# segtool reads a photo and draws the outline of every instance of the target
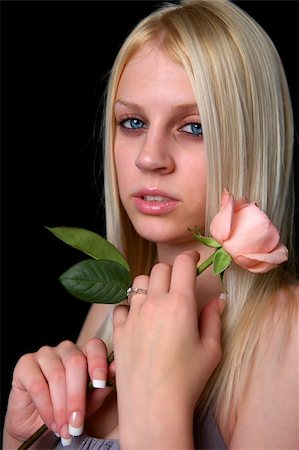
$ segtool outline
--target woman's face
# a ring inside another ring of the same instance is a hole
[[[204,229],[206,180],[206,161],[205,148],[201,128],[201,122],[193,91],[186,72],[182,66],[172,61],[157,45],[153,44],[136,53],[126,66],[121,77],[117,93],[115,107],[116,128],[115,145],[115,160],[121,201],[137,233],[147,240],[159,243],[178,244],[195,241],[188,228],[197,226]]]

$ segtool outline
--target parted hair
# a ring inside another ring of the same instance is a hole
[[[294,255],[293,222],[294,196],[292,166],[293,162],[293,115],[289,91],[283,66],[276,49],[269,37],[256,21],[235,4],[227,0],[187,0],[178,5],[165,3],[138,23],[125,40],[117,56],[111,71],[107,88],[103,132],[105,152],[104,173],[105,183],[106,233],[108,239],[124,253],[130,265],[132,276],[142,273],[148,273],[156,260],[156,248],[154,244],[145,240],[136,233],[120,201],[113,152],[115,129],[114,104],[119,81],[125,66],[135,53],[148,43],[155,42],[175,61],[184,66],[192,85],[200,113],[207,157],[206,232],[208,234],[210,221],[219,209],[222,193],[225,188],[237,198],[245,195],[251,201],[256,202],[281,232],[281,240],[289,248],[289,261],[282,266],[266,274],[253,274],[232,264],[225,274],[224,284],[228,299],[223,319],[223,357],[199,400],[199,410],[203,413],[210,409],[217,414],[221,406],[232,412],[237,400],[239,378],[243,367],[250,361],[260,336],[266,315],[270,314],[277,290],[288,283],[287,273],[295,275]],[[292,298],[286,306],[292,316]]]

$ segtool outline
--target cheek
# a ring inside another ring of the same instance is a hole
[[[203,196],[205,197],[206,192],[207,180],[207,176],[206,159],[203,153],[199,158],[195,158],[186,165],[184,169],[184,174],[185,180],[187,180],[186,184],[187,190],[189,187],[189,192],[193,194],[193,201],[198,201],[202,202]]]
[[[123,151],[122,150],[122,146],[116,143],[115,142],[114,151],[114,161],[115,165],[116,173],[119,189],[121,194],[124,188],[125,184],[124,184],[127,177],[129,176],[128,171],[128,167],[129,167],[128,163],[127,152]]]
[[[123,136],[121,132],[117,130],[116,132],[114,144],[114,158],[117,175],[118,179],[124,178],[130,172],[135,169],[136,153],[138,152],[138,148],[136,148],[136,144],[132,142],[134,140],[127,137]]]
[[[120,172],[120,167],[123,165],[125,157],[125,152],[121,151],[122,146],[119,143],[116,135],[114,147],[114,157],[115,165],[117,173],[118,175]]]
[[[204,159],[199,160],[201,161],[197,161],[191,166],[189,166],[189,170],[186,170],[185,175],[187,181],[188,179],[188,183],[186,183],[186,194],[190,216],[192,216],[193,221],[201,228],[204,226],[205,220],[206,198],[207,180],[206,165]]]

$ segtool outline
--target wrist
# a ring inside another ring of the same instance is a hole
[[[194,450],[194,444],[192,430],[182,430],[166,429],[161,434],[157,434],[147,431],[146,434],[134,433],[132,430],[128,433],[120,433],[119,435],[120,445],[122,450],[143,450],[162,449],[181,450]]]
[[[194,448],[193,433],[193,409],[184,407],[180,403],[175,405],[171,402],[165,403],[161,399],[155,405],[151,404],[143,404],[141,408],[136,409],[137,413],[135,414],[131,406],[123,411],[122,415],[119,409],[119,437],[122,450],[156,449],[161,449],[170,448],[173,450],[188,450]]]

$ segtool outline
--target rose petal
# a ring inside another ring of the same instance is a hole
[[[234,214],[234,218],[229,239],[224,242],[223,245],[225,249],[233,258],[241,254],[264,253],[268,253],[275,249],[279,242],[280,238],[278,230],[270,221],[267,215],[253,203],[251,203]]]
[[[288,257],[288,250],[283,244],[279,244],[275,250],[270,253],[254,254],[248,254],[240,255],[234,258],[234,262],[244,268],[252,272],[259,273],[265,273],[276,267],[283,262],[287,261]]]
[[[235,213],[236,212],[242,209],[250,204],[246,196],[244,196],[239,199],[235,200],[234,209]]]
[[[241,267],[251,272],[258,273],[265,273],[277,267],[277,265],[270,264],[265,262],[261,262],[244,256],[239,256],[235,258],[234,257],[234,262]]]
[[[232,195],[226,191],[223,192],[220,211],[217,213],[211,222],[210,227],[210,232],[214,239],[220,243],[222,243],[229,237],[231,229],[233,217],[234,207],[234,200]]]
[[[243,255],[260,261],[263,261],[268,263],[279,264],[288,260],[288,249],[283,244],[279,244],[271,253],[265,254],[259,254]]]

